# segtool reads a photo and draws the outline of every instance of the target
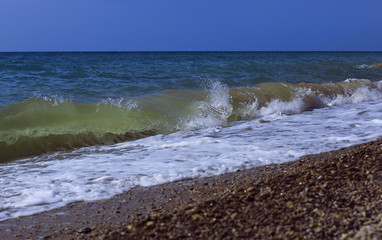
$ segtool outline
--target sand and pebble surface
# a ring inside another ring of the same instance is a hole
[[[93,202],[82,202],[72,203],[64,207],[30,216],[16,218],[0,222],[0,239],[382,239],[382,139],[371,142],[325,153],[305,156],[294,162],[265,166],[207,178],[189,179],[151,187],[138,187],[110,199]]]

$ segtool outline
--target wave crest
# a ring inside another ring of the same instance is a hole
[[[262,83],[253,87],[232,89],[217,81],[209,82],[207,90],[190,91],[180,90],[173,90],[131,99],[120,98],[116,99],[108,98],[100,101],[96,104],[77,103],[70,100],[53,96],[48,97],[40,95],[22,102],[8,105],[0,108],[0,161],[6,161],[16,158],[35,155],[53,151],[64,150],[87,146],[110,144],[126,141],[158,134],[166,134],[181,130],[187,130],[215,126],[233,121],[265,118],[269,120],[276,119],[285,114],[297,114],[305,111],[324,107],[375,100],[382,98],[382,82],[372,82],[368,80],[356,79],[349,79],[343,82],[318,84],[302,83],[298,84],[280,83]]]

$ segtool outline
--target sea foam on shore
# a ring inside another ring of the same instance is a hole
[[[92,202],[82,202],[74,203],[62,208],[38,214],[0,222],[0,238],[5,239],[35,239],[40,238],[81,239],[167,239],[183,237],[193,239],[251,238],[266,239],[290,239],[298,238],[321,239],[363,239],[374,238],[378,239],[382,237],[382,203],[381,198],[382,188],[382,139],[316,155],[305,156],[294,162],[264,166],[217,176],[169,183],[150,187],[138,187],[107,200]]]
[[[138,185],[145,186],[159,184],[184,178],[202,177],[268,164],[292,161],[303,155],[322,152],[372,140],[380,137],[382,100],[373,101],[323,108],[292,115],[276,113],[260,120],[242,121],[198,130],[182,131],[167,135],[158,135],[130,142],[107,146],[89,147],[67,152],[58,152],[29,159],[19,160],[1,167],[2,194],[1,199],[3,203],[0,215],[1,220],[34,213],[66,205],[70,202],[82,200],[93,200],[107,198]]]

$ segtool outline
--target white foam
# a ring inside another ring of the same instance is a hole
[[[298,98],[288,102],[283,102],[278,99],[274,100],[273,100],[264,107],[263,106],[260,110],[260,114],[263,116],[271,115],[272,116],[279,116],[282,114],[295,114],[303,112],[305,108],[304,101],[303,103],[302,99]]]
[[[377,83],[377,87],[379,91],[382,91],[382,81],[378,81]]]
[[[344,82],[348,82],[359,81],[365,81],[369,82],[371,80],[365,79],[351,78],[346,79]]]
[[[69,102],[73,101],[72,100],[55,94],[49,95],[44,94],[36,92],[34,95],[35,96],[31,99],[40,99],[52,105],[53,106],[57,106],[64,103]]]
[[[367,64],[360,64],[362,65],[358,65],[355,67],[361,69],[368,68],[369,68],[369,65]]]
[[[209,99],[207,102],[203,101],[197,102],[195,104],[195,114],[188,119],[181,121],[180,129],[189,130],[197,129],[216,126],[225,122],[227,118],[231,115],[233,108],[231,104],[231,99],[229,93],[229,87],[225,85],[218,81],[210,81],[208,84]]]
[[[16,207],[20,206],[24,206],[28,207],[29,206],[33,206],[49,204],[53,204],[62,201],[62,198],[55,191],[51,189],[46,189],[48,190],[41,190],[32,192],[28,190],[23,191],[25,192],[25,193],[23,197],[24,199],[23,201],[15,204]]]
[[[294,115],[283,114],[302,107],[297,103],[288,103],[274,102],[275,106],[283,106],[278,109],[268,105],[267,114],[279,114],[272,122],[259,123],[257,120],[236,122],[232,124],[201,129],[183,131],[168,135],[159,135],[135,141],[108,146],[88,147],[69,152],[60,152],[4,164],[0,168],[0,204],[0,220],[38,212],[65,205],[70,202],[81,200],[93,200],[107,198],[138,185],[153,185],[184,178],[207,176],[265,164],[280,163],[295,160],[300,156],[339,148],[375,139],[382,136],[382,117],[380,113],[382,106],[382,99],[376,101],[357,103],[319,109]]]
[[[325,97],[321,97],[323,102],[326,106],[337,106],[345,104],[366,102],[367,101],[372,101],[377,100],[382,98],[382,93],[381,91],[376,89],[372,89],[368,87],[361,87],[357,89],[351,94],[347,94],[343,95],[339,94],[332,98]]]
[[[108,97],[110,98],[103,99],[97,104],[99,108],[101,107],[114,106],[120,108],[124,108],[129,110],[133,109],[135,110],[139,110],[139,106],[138,106],[137,102],[130,99],[120,98],[112,98]]]
[[[378,124],[382,124],[382,120],[380,119],[374,119],[370,121],[373,123]]]
[[[238,114],[245,119],[252,119],[258,117],[258,112],[259,104],[255,96],[253,101],[246,104],[241,104],[241,105],[238,109]]]

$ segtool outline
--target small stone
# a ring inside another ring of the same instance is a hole
[[[87,234],[91,232],[92,231],[91,228],[87,227],[85,227],[81,229],[77,232]]]
[[[356,234],[354,237],[354,239],[366,239],[369,234],[375,231],[374,227],[373,227],[369,225],[365,226],[363,226]]]
[[[154,222],[153,221],[149,221],[146,223],[146,227],[147,225],[149,227],[154,225]]]
[[[193,216],[192,214],[192,220],[201,219],[202,219],[202,216],[198,214],[194,214]]]
[[[271,121],[260,119],[259,122],[260,123],[267,123]]]
[[[316,208],[312,211],[321,217],[323,217],[325,214],[323,211]]]
[[[187,226],[182,224],[176,224],[175,227],[181,229],[187,229]]]
[[[350,237],[353,233],[353,231],[351,231],[347,233],[343,233],[340,237],[339,240],[343,240],[351,238]]]

